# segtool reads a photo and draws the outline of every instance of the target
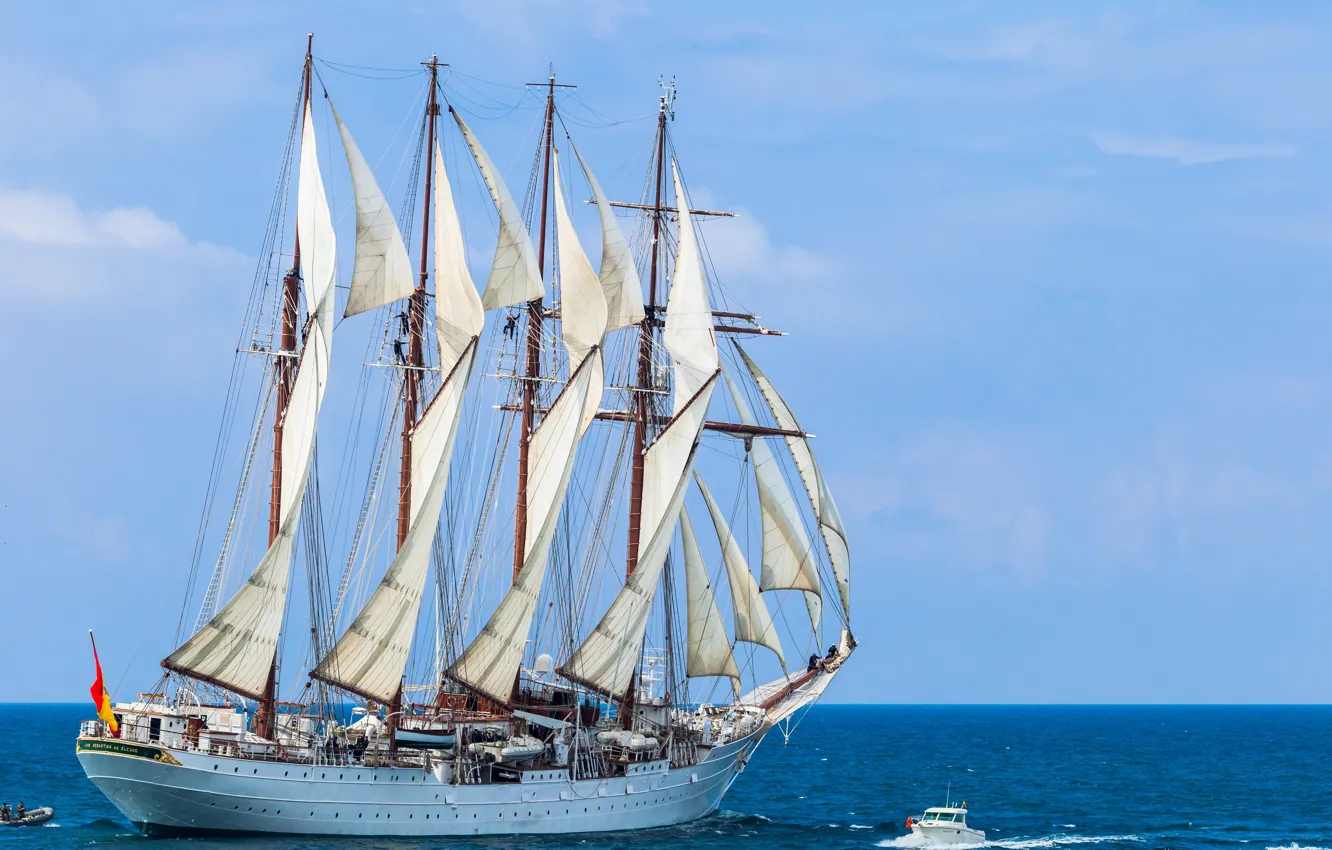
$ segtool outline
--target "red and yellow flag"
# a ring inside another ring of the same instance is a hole
[[[118,737],[119,731],[119,726],[113,711],[110,695],[104,684],[103,674],[96,648],[94,638],[92,644],[96,669],[96,679],[90,689],[90,693],[97,712],[97,716],[106,724],[112,735]],[[90,629],[90,639],[92,639],[92,633]]]

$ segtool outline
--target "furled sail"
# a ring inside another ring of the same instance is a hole
[[[481,301],[486,310],[498,309],[538,299],[544,296],[542,277],[537,265],[536,253],[523,222],[521,211],[485,150],[458,113],[450,106],[450,111],[463,134],[489,190],[499,216],[499,235],[491,271]]]
[[[808,440],[802,437],[787,436],[786,441],[800,474],[827,548],[832,569],[837,583],[845,614],[849,619],[849,589],[850,557],[845,530],[831,493],[828,489]],[[736,348],[767,402],[781,428],[794,431],[802,431],[790,408],[772,383],[742,348],[736,343]]]
[[[721,510],[714,500],[699,474],[695,470],[694,477],[711,516],[723,554],[723,560],[727,571],[733,602],[735,636],[737,641],[743,641],[767,647],[775,653],[784,668],[785,662],[778,635],[769,612],[761,596],[740,546],[730,529]]]
[[[449,677],[497,701],[508,703],[515,683],[548,564],[550,548],[573,467],[578,442],[593,420],[602,397],[604,382],[601,346],[607,323],[607,307],[601,286],[580,246],[561,190],[557,155],[551,151],[562,300],[562,335],[569,354],[571,376],[529,443],[528,516],[523,565],[494,613],[447,673]]]
[[[441,370],[446,380],[412,431],[411,520],[406,538],[376,589],[337,644],[310,673],[313,677],[386,704],[393,701],[405,670],[429,568],[432,543],[439,522],[464,396],[476,357],[476,341],[483,327],[484,313],[466,264],[461,230],[439,146],[434,147],[434,207],[437,229],[435,248],[436,290],[436,325],[439,337]]]
[[[709,578],[708,571],[687,511],[681,509],[680,524],[684,555],[687,603],[687,647],[686,676],[691,677],[730,677],[738,691],[740,675],[723,623]]]
[[[301,247],[300,268],[306,301],[312,317],[300,357],[281,436],[282,463],[278,534],[257,566],[239,590],[215,616],[162,663],[169,669],[255,699],[262,698],[274,660],[286,602],[291,562],[305,488],[313,456],[318,413],[324,394],[330,360],[337,255],[334,230],[319,168],[312,111],[307,102],[304,116],[299,171],[297,231]]]
[[[356,242],[353,272],[344,317],[348,317],[377,308],[409,296],[414,291],[415,281],[408,252],[393,214],[379,186],[350,133],[330,100],[330,104],[342,141],[350,172],[356,208]]]
[[[762,554],[759,586],[762,591],[785,590],[803,590],[812,626],[817,631],[821,621],[821,599],[815,554],[795,506],[795,501],[778,464],[777,458],[764,439],[752,440],[750,451],[759,498],[762,527]],[[726,380],[741,423],[756,426],[757,420],[740,390],[727,373]]]
[[[678,245],[663,337],[673,361],[674,390],[673,415],[669,423],[644,454],[644,482],[641,515],[641,539],[648,542],[639,550],[638,564],[600,622],[560,670],[565,677],[605,693],[622,697],[630,687],[647,627],[648,616],[682,506],[689,475],[719,371],[712,316],[698,246],[678,172],[673,161],[673,178],[680,211]]]
[[[608,199],[579,151],[574,146],[574,151],[578,158],[590,187],[598,209],[602,231],[602,252],[599,276],[608,307],[608,332],[640,323],[645,316],[641,284],[632,252]]]

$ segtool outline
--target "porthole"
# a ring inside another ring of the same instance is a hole
[[[233,773],[238,773],[238,766],[233,768]]]
[[[213,768],[214,772],[218,770],[218,766],[216,763]]]
[[[284,777],[288,776],[289,774],[289,772],[284,770]]]
[[[257,768],[254,768],[252,773],[257,775]]]
[[[324,778],[326,778],[326,773],[321,773],[321,779]]]
[[[335,819],[340,817],[340,813],[335,813]]]
[[[341,780],[343,779],[343,774],[339,774],[338,778]]]
[[[278,815],[282,814],[281,813],[281,810],[277,810],[276,813]]]
[[[363,815],[360,813],[358,813],[358,818],[361,818]]]

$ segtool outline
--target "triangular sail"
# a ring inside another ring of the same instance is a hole
[[[642,287],[632,252],[608,199],[579,151],[574,147],[598,209],[602,231],[602,251],[600,269],[598,275],[608,306],[608,332],[640,323],[645,315],[642,294]]]
[[[680,524],[684,555],[687,604],[687,646],[686,675],[691,678],[704,677],[730,677],[739,688],[740,675],[709,578],[708,571],[687,511],[681,509]]]
[[[544,294],[542,277],[537,265],[536,252],[523,222],[521,210],[515,202],[489,156],[459,114],[450,107],[450,112],[454,117],[469,147],[488,188],[499,215],[499,236],[491,270],[481,301],[485,310],[494,310],[542,298]]]
[[[831,565],[843,606],[843,612],[849,619],[849,587],[850,557],[845,530],[831,493],[828,489],[808,440],[802,437],[788,436],[786,442],[800,474],[827,548]],[[783,398],[772,383],[737,343],[736,348],[759,388],[781,428],[794,431],[802,431],[798,422]]]
[[[699,474],[695,470],[694,477],[711,516],[721,549],[729,580],[733,604],[735,639],[767,647],[775,653],[784,668],[785,662],[778,635],[769,612],[763,601],[739,544],[731,531],[721,510],[714,500]]]
[[[463,254],[461,231],[441,153],[435,146],[433,208],[438,227],[435,245],[436,291],[436,325],[439,337],[441,370],[446,380],[412,432],[411,519],[409,530],[391,565],[359,614],[335,646],[312,671],[311,676],[387,704],[394,698],[406,667],[430,563],[431,548],[440,517],[464,396],[476,357],[476,341],[483,327],[484,315]]]
[[[595,417],[604,389],[602,345],[608,314],[601,286],[581,248],[561,190],[557,155],[551,150],[562,301],[562,335],[569,354],[571,377],[529,443],[528,520],[523,566],[492,616],[448,672],[448,676],[499,702],[508,702],[516,681],[549,560],[549,552],[572,471],[578,443]]]
[[[415,282],[408,253],[395,218],[372,172],[331,100],[330,104],[342,141],[349,168],[356,207],[356,241],[353,271],[344,317],[348,317],[380,307],[411,295]]]
[[[567,678],[605,693],[623,697],[630,686],[638,661],[652,604],[681,508],[689,475],[719,371],[718,358],[702,262],[682,186],[673,161],[673,178],[680,211],[678,246],[663,338],[673,361],[674,391],[673,414],[669,423],[644,454],[644,483],[641,516],[641,539],[648,542],[640,549],[637,566],[595,629],[559,671]]]
[[[324,395],[330,360],[337,255],[335,235],[319,168],[312,111],[307,102],[304,116],[299,170],[297,230],[301,248],[300,264],[304,291],[311,317],[284,421],[281,444],[282,462],[278,533],[265,555],[240,589],[213,618],[162,663],[169,669],[255,699],[262,698],[276,653],[287,596],[292,553],[314,449],[318,413]]]
[[[821,621],[820,589],[814,552],[796,509],[794,497],[782,473],[776,456],[765,439],[754,439],[751,444],[750,453],[759,497],[762,526],[762,555],[759,587],[762,591],[785,590],[803,590],[812,626],[817,631]],[[746,400],[733,380],[726,374],[726,381],[741,422],[747,425],[756,425],[757,421]]]

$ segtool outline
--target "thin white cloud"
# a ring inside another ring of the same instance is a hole
[[[239,251],[205,242],[191,242],[177,225],[142,207],[119,207],[104,211],[84,209],[71,197],[40,189],[0,189],[0,247],[7,259],[0,271],[0,300],[15,303],[56,303],[92,299],[113,298],[129,304],[145,296],[167,293],[230,278],[244,280],[251,262]]]
[[[1231,144],[1174,138],[1151,138],[1118,134],[1092,133],[1090,138],[1102,152],[1113,155],[1173,160],[1181,165],[1187,166],[1216,163],[1225,161],[1264,158],[1289,158],[1295,155],[1295,149],[1286,145]]]

